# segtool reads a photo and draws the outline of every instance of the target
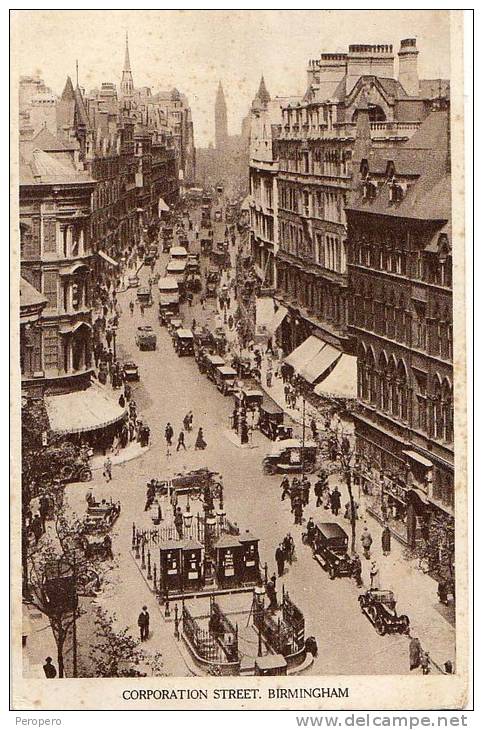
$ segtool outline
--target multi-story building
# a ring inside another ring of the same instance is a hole
[[[185,186],[193,185],[196,179],[196,155],[194,139],[194,131],[191,110],[187,97],[175,88],[167,92],[161,91],[152,95],[148,103],[163,112],[168,128],[171,133],[178,155],[178,162],[182,181]]]
[[[429,92],[434,91],[434,83],[419,82],[417,71],[417,50],[414,38],[402,41],[399,53],[399,78],[395,79],[393,50],[391,45],[350,45],[348,53],[324,53],[317,59],[309,62],[307,90],[303,98],[283,106],[280,130],[275,146],[278,165],[278,249],[276,257],[277,300],[289,310],[279,330],[279,338],[285,353],[291,353],[312,335],[330,347],[319,360],[324,372],[311,369],[310,383],[315,384],[342,353],[354,354],[352,338],[348,328],[348,294],[345,208],[351,188],[352,166],[358,112],[367,113],[371,137],[375,146],[389,145],[395,148],[405,143],[418,129],[430,109]]]
[[[22,387],[30,392],[34,390],[40,394],[85,387],[89,384],[91,369],[91,264],[93,255],[90,232],[91,195],[95,184],[93,179],[76,164],[72,151],[59,140],[48,139],[52,136],[45,128],[40,136],[20,144],[20,238],[21,276],[46,299],[40,327],[33,327],[30,337],[30,357],[23,357]]]
[[[361,135],[356,159],[357,171],[353,183],[354,191],[346,206],[348,230],[348,292],[351,304],[349,330],[356,343],[359,407],[354,414],[356,446],[362,463],[370,466],[370,508],[383,519],[387,519],[393,531],[411,546],[427,538],[434,516],[447,525],[452,521],[454,489],[453,452],[453,369],[451,199],[449,109],[440,108],[430,113],[409,141],[396,148],[375,148],[370,139],[368,110],[360,113],[367,118],[357,120]]]

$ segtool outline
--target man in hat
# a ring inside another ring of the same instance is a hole
[[[52,662],[52,657],[48,656],[45,660],[45,664],[43,666],[44,673],[47,679],[48,678],[55,678],[57,675],[57,671],[55,667]]]
[[[141,612],[138,617],[138,625],[140,629],[140,640],[143,641],[147,640],[149,636],[149,625],[150,617],[147,608],[147,606],[143,606]]]

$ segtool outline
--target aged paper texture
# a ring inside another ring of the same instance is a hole
[[[11,408],[12,430],[11,535],[12,704],[15,709],[463,709],[468,693],[467,447],[465,333],[463,46],[462,14],[456,11],[26,10],[11,13]]]

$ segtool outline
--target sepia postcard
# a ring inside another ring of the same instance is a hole
[[[463,12],[437,10],[11,10],[11,648],[12,708],[16,710],[385,710],[464,709],[469,698],[468,513],[465,331],[464,113]]]

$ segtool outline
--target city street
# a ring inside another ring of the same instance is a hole
[[[310,671],[315,674],[399,674],[408,672],[408,638],[400,635],[379,636],[359,608],[355,582],[346,578],[332,580],[312,558],[311,550],[300,541],[303,527],[294,526],[289,500],[280,501],[280,476],[267,476],[262,473],[261,460],[272,443],[258,432],[254,441],[255,448],[240,449],[227,436],[233,406],[231,397],[223,397],[206,377],[200,374],[193,357],[177,358],[167,329],[158,325],[156,293],[153,306],[146,309],[143,317],[137,305],[131,317],[128,304],[137,294],[131,288],[118,296],[123,311],[117,337],[118,356],[135,361],[139,365],[141,380],[132,393],[141,416],[151,428],[151,447],[138,458],[113,468],[113,481],[106,485],[100,470],[96,471],[92,485],[96,498],[111,497],[122,502],[122,511],[113,533],[113,549],[118,564],[108,578],[108,586],[99,597],[99,602],[116,613],[118,625],[137,635],[136,616],[144,602],[150,606],[152,637],[146,646],[163,653],[164,669],[168,674],[186,674],[186,667],[172,636],[172,625],[164,623],[160,607],[157,615],[155,602],[130,554],[132,525],[146,519],[143,514],[146,484],[152,478],[166,478],[181,471],[206,467],[222,474],[225,487],[225,509],[230,520],[259,536],[261,561],[268,563],[269,576],[275,568],[274,550],[289,530],[295,538],[297,560],[277,583],[280,593],[282,582],[306,617],[306,635],[316,636],[320,651]],[[187,450],[166,456],[164,430],[168,420],[173,426],[175,443],[185,414],[191,409],[194,415],[193,431],[187,437]],[[142,324],[151,324],[158,335],[157,351],[139,351],[135,345],[136,327]],[[85,507],[85,485],[76,484],[68,487],[68,500],[71,508],[81,514]],[[216,317],[211,299],[209,310],[202,311],[198,305],[182,307],[188,327],[192,317]],[[322,508],[315,509],[313,493],[304,518],[329,519]],[[205,451],[194,451],[195,434],[201,425],[208,445]],[[412,612],[412,599],[398,594],[400,612]],[[382,558],[381,569],[383,577],[397,557]],[[141,285],[145,285],[151,272],[144,267],[140,271]],[[162,253],[156,265],[163,272],[168,255]]]

